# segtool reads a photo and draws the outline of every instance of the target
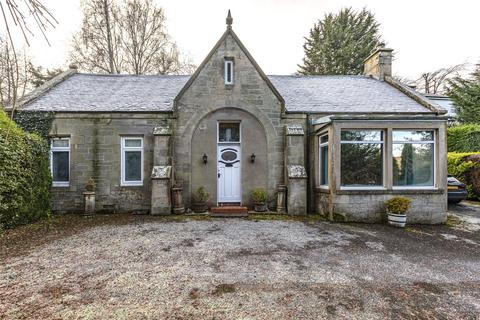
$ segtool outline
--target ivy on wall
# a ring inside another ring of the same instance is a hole
[[[49,133],[51,129],[54,118],[54,112],[44,111],[17,111],[14,116],[14,120],[20,128],[28,132],[37,134],[43,138],[48,141],[49,139]]]

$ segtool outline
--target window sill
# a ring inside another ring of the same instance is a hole
[[[315,188],[315,192],[318,193],[326,193],[326,194],[330,193],[330,190],[328,186],[318,186],[316,187]]]
[[[122,182],[120,186],[123,187],[139,187],[143,186],[143,182]]]
[[[70,186],[69,183],[70,182],[52,182],[52,187],[59,188],[66,188]]]
[[[401,186],[395,187],[394,185],[393,190],[438,190],[438,188],[431,186]]]
[[[367,186],[363,187],[359,186],[360,187],[340,187],[340,191],[351,191],[349,190],[356,191],[371,191],[369,190],[376,191],[383,191],[388,190],[384,187],[380,186],[373,186],[369,187]]]
[[[384,189],[386,188],[380,189],[345,189],[336,190],[336,194],[343,195],[353,195],[376,194],[382,194],[403,195],[426,194],[441,194],[445,193],[445,189],[432,188],[424,189],[426,188],[421,189],[417,188],[399,189]]]

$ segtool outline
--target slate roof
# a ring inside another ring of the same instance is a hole
[[[104,75],[75,73],[23,106],[22,110],[62,111],[66,112],[157,111],[170,111],[173,107],[173,100],[188,80],[190,76],[169,76],[165,75],[151,76],[116,75]],[[286,110],[292,112],[345,113],[431,113],[433,112],[387,83],[365,76],[267,76],[284,98]]]
[[[170,111],[173,106],[173,100],[189,78],[189,76],[161,75],[151,76],[111,75],[87,74],[75,73],[36,99],[24,106],[21,110],[63,111],[70,112],[113,111],[117,112],[124,111]]]
[[[268,76],[273,84],[285,99],[285,107],[289,111],[324,113],[434,113],[389,84],[385,82],[377,80],[367,76],[348,76],[344,75],[338,76]]]
[[[435,104],[444,109],[448,111],[447,112],[446,116],[450,118],[456,118],[457,116],[457,108],[456,106],[451,99],[447,96],[437,95],[432,95],[434,94],[428,95],[428,94],[424,96],[431,101],[431,103]]]

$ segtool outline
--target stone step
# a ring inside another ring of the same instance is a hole
[[[237,206],[222,206],[218,207],[212,207],[210,210],[210,216],[215,217],[247,217],[248,215],[248,209],[247,207]]]

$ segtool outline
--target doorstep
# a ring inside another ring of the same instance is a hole
[[[217,207],[211,207],[209,215],[213,217],[247,217],[248,215],[248,209],[247,207],[237,206],[221,206]]]

